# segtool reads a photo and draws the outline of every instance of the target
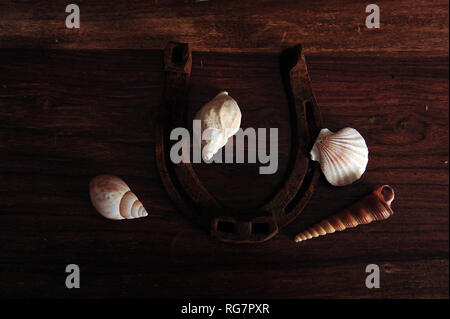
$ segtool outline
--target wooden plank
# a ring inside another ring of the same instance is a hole
[[[381,12],[381,29],[368,29],[365,25],[367,3],[356,1],[329,1],[325,0],[289,1],[244,1],[240,0],[228,1],[175,1],[171,0],[155,1],[140,0],[115,2],[104,0],[78,1],[81,13],[81,29],[67,29],[65,25],[67,1],[19,1],[7,0],[0,3],[0,47],[95,49],[163,49],[168,40],[191,43],[194,51],[237,52],[280,52],[284,48],[303,43],[306,54],[330,54],[402,56],[448,56],[448,1],[444,0],[403,0],[399,1],[381,0],[376,2]]]
[[[436,297],[448,298],[448,209],[448,58],[381,57],[375,58],[316,55],[308,57],[310,74],[326,126],[333,129],[349,126],[357,128],[366,139],[371,153],[368,168],[361,181],[348,187],[333,188],[321,177],[316,191],[306,210],[277,237],[260,245],[229,245],[214,241],[179,215],[170,203],[157,174],[154,155],[153,112],[162,99],[162,53],[157,51],[111,50],[107,51],[37,50],[14,49],[0,51],[0,199],[1,203],[0,244],[0,296],[96,297],[100,296],[257,297],[291,298],[308,297]],[[191,106],[198,109],[217,88],[227,88],[243,101],[244,115],[264,127],[279,124],[280,130],[280,173],[285,169],[283,159],[289,151],[288,128],[283,126],[285,113],[274,111],[285,106],[277,79],[275,54],[244,55],[198,52],[193,55]],[[389,220],[298,244],[293,244],[292,237],[306,227],[358,199],[382,182],[389,184],[397,191],[393,207],[395,214]],[[111,173],[124,177],[151,214],[147,218],[123,222],[108,221],[95,212],[88,197],[88,181],[98,173]],[[201,176],[210,189],[232,205],[238,206],[246,200],[257,204],[274,185],[258,179],[244,167],[230,167],[206,172]],[[71,262],[81,266],[82,290],[66,290],[64,267]],[[374,262],[382,268],[380,290],[366,289],[364,267]],[[248,172],[243,177],[235,172]],[[248,76],[256,82],[248,83]]]

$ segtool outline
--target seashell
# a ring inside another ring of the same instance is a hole
[[[336,231],[342,231],[348,228],[353,228],[361,224],[368,224],[375,221],[385,220],[394,214],[391,208],[391,204],[394,199],[394,190],[388,185],[384,185],[377,188],[371,193],[349,207],[325,219],[297,235],[294,240],[297,242],[332,233]]]
[[[222,91],[213,99],[202,107],[197,113],[194,120],[201,120],[202,144],[203,148],[202,155],[205,160],[210,160],[218,150],[226,144],[229,138],[238,132],[241,122],[241,112],[237,103],[226,91]]]
[[[118,177],[110,175],[99,175],[92,179],[90,183],[90,197],[93,205],[101,215],[109,219],[117,220],[138,218],[147,216],[148,214],[142,204],[124,181]]]
[[[311,151],[311,159],[320,162],[321,169],[329,183],[335,186],[341,186],[348,185],[359,179],[366,169],[368,161],[368,149],[364,139],[358,131],[352,128],[345,128],[335,133],[325,128],[321,130]]]

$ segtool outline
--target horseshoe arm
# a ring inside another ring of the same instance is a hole
[[[212,218],[211,213],[218,210],[216,201],[209,193],[198,178],[190,163],[185,163],[173,164],[170,159],[170,152],[169,148],[171,144],[169,140],[170,132],[174,127],[185,127],[185,112],[187,108],[187,96],[192,64],[192,55],[190,46],[187,44],[169,42],[164,52],[165,84],[163,102],[156,125],[156,160],[157,166],[161,179],[166,190],[170,196],[176,207],[191,219],[203,227],[209,228]]]
[[[280,57],[280,69],[285,89],[288,97],[291,121],[292,143],[290,162],[287,175],[284,181],[282,189],[264,206],[263,210],[271,211],[281,227],[285,225],[293,220],[304,208],[311,197],[314,190],[314,186],[320,174],[317,164],[309,158],[309,153],[316,138],[322,126],[321,114],[313,92],[305,58],[303,54],[301,45],[285,50]]]

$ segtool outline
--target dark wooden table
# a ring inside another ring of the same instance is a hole
[[[381,29],[365,28],[365,6],[357,1],[260,1],[205,1],[140,1],[77,1],[81,9],[81,29],[65,29],[65,1],[1,1],[0,6],[0,297],[252,297],[275,298],[337,297],[390,298],[449,298],[449,213],[448,1],[377,1],[381,9]],[[236,98],[243,112],[242,127],[279,127],[279,171],[272,176],[258,176],[256,164],[195,166],[201,178],[214,195],[233,207],[256,207],[278,186],[286,167],[290,147],[287,104],[278,69],[277,55],[284,48],[303,42],[325,127],[335,130],[348,126],[357,128],[366,139],[370,153],[368,168],[362,179],[353,185],[339,188],[331,187],[322,176],[310,203],[300,216],[271,241],[256,245],[234,245],[217,242],[182,217],[174,208],[164,190],[155,167],[154,112],[161,103],[163,80],[161,51],[168,40],[190,42],[194,49],[190,104],[192,114],[223,88]],[[395,189],[394,216],[388,220],[297,244],[292,241],[294,234],[362,197],[379,184],[389,184]],[[151,214],[146,218],[127,221],[110,221],[100,216],[91,205],[88,194],[89,179],[100,173],[110,173],[124,178]],[[65,288],[65,265],[73,263],[81,267],[81,289]],[[381,289],[365,288],[365,266],[374,263],[381,267]]]

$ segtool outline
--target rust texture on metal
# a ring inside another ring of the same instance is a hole
[[[240,219],[217,201],[202,184],[190,163],[172,164],[169,155],[169,134],[174,127],[187,127],[187,99],[192,63],[192,53],[189,44],[169,42],[164,53],[165,86],[164,93],[164,101],[159,113],[159,119],[156,129],[156,155],[158,170],[166,190],[175,205],[182,214],[209,232],[214,237],[224,242],[243,243],[254,243],[266,241],[276,235],[280,229],[295,219],[304,208],[311,197],[320,172],[317,164],[309,159],[308,153],[322,125],[319,109],[311,85],[304,56],[300,45],[286,50],[280,55],[280,68],[284,86],[288,96],[292,134],[291,138],[292,146],[288,170],[281,187],[270,200],[259,206],[251,215],[254,217],[248,218],[249,214],[243,214],[246,218]]]

